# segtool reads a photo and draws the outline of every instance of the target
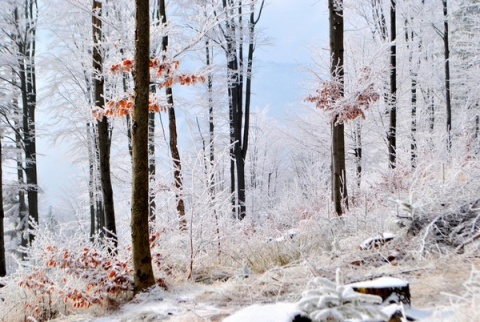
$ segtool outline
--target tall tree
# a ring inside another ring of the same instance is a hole
[[[396,137],[397,115],[396,99],[397,93],[397,85],[396,56],[396,0],[391,0],[390,7],[390,79],[389,116],[388,148],[389,156],[389,167],[392,169],[396,168],[396,155],[397,151]]]
[[[413,56],[415,48],[415,33],[413,29],[413,17],[406,17],[405,20],[405,39],[407,47],[409,54],[408,58],[409,64],[409,69],[411,83],[410,87],[411,119],[411,130],[410,153],[410,157],[411,165],[412,169],[416,168],[417,160],[417,144],[416,140],[417,124],[417,83],[419,63],[414,61]],[[421,43],[419,43],[418,47],[421,51]]]
[[[134,83],[134,103],[132,115],[132,187],[131,214],[132,244],[135,292],[141,291],[155,284],[152,266],[149,239],[149,188],[148,145],[149,102],[150,80],[150,72],[149,68],[150,58],[150,23],[149,0],[135,0],[136,9],[135,18],[136,23],[135,38],[135,60]]]
[[[2,138],[0,135],[0,277],[6,276],[6,264],[5,249],[4,226],[4,219],[3,194],[3,179],[2,164],[3,166],[2,157]]]
[[[37,101],[36,76],[35,60],[36,54],[36,39],[38,12],[37,0],[25,0],[23,6],[16,6],[14,9],[14,23],[18,34],[14,36],[16,43],[18,55],[18,73],[20,81],[21,98],[23,111],[22,134],[23,132],[22,142],[25,155],[25,160],[24,171],[26,179],[26,184],[28,207],[28,217],[29,229],[32,229],[31,224],[38,223],[38,187],[36,153],[36,129],[35,116]],[[33,234],[28,234],[28,239],[31,243],[33,239]]]
[[[226,17],[224,21],[224,28],[221,28],[221,32],[225,41],[224,48],[227,60],[227,72],[229,107],[231,155],[230,175],[231,177],[231,189],[233,201],[234,216],[241,220],[246,216],[245,166],[245,160],[248,148],[248,140],[250,108],[253,64],[253,58],[255,47],[255,27],[261,17],[264,1],[261,1],[258,15],[255,15],[255,7],[256,1],[251,1],[248,7],[249,13],[249,17],[247,21],[248,45],[245,66],[244,47],[244,35],[245,30],[244,21],[244,6],[242,1],[226,0],[222,0],[222,4]]]
[[[447,143],[447,150],[450,151],[451,150],[452,142],[451,143],[452,138],[451,134],[452,126],[451,100],[450,74],[450,55],[449,36],[448,5],[447,0],[442,0],[443,13],[444,21],[444,29],[442,38],[444,42],[444,52],[445,84],[445,89],[446,111],[446,121]]]
[[[332,127],[332,197],[337,215],[341,216],[344,212],[342,204],[344,202],[348,206],[348,198],[346,177],[345,154],[345,146],[344,123],[338,123],[336,117],[332,122],[331,129]],[[341,95],[343,96],[344,86],[344,31],[343,8],[343,0],[329,0],[328,4],[329,10],[329,32],[330,44],[331,66],[330,71],[332,79],[338,84]]]
[[[178,147],[178,136],[176,122],[176,116],[174,102],[173,91],[171,86],[167,86],[165,89],[168,107],[169,127],[170,138],[169,143],[173,164],[173,171],[176,191],[177,209],[179,220],[179,227],[182,231],[186,230],[185,206],[182,194],[183,186],[182,168],[180,154]],[[167,26],[167,20],[165,0],[158,0],[159,13],[161,17],[162,25]],[[167,59],[167,55],[169,42],[169,38],[166,32],[162,38],[162,57],[164,61]]]
[[[112,251],[115,251],[118,243],[116,234],[115,213],[114,209],[113,192],[111,180],[110,163],[111,131],[108,118],[102,117],[98,122],[97,128],[98,138],[98,148],[100,159],[99,165],[104,209],[104,219],[105,227],[101,227],[105,230],[105,237],[111,241],[113,245]],[[103,54],[102,45],[103,41],[102,28],[102,1],[98,0],[93,0],[92,9],[92,33],[94,46],[92,50],[93,70],[94,68],[93,83],[95,107],[102,109],[105,107],[103,65]]]

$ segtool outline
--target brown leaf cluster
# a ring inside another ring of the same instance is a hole
[[[360,118],[365,119],[365,112],[371,104],[377,101],[380,97],[375,88],[374,84],[370,80],[371,77],[369,68],[363,68],[361,72],[361,77],[357,83],[357,91],[348,95],[344,95],[343,90],[343,84],[337,80],[327,81],[322,82],[320,88],[316,90],[316,95],[311,95],[306,98],[306,101],[315,103],[316,107],[323,110],[329,114],[332,122],[340,124]]]
[[[181,85],[193,85],[200,82],[203,83],[206,81],[205,77],[202,75],[179,73],[177,72],[181,62],[176,60],[168,61],[162,61],[157,58],[150,59],[149,66],[151,70],[152,81],[159,89],[170,87],[177,83]],[[109,117],[123,117],[130,113],[134,105],[134,96],[130,94],[127,98],[119,99],[114,98],[109,100],[104,108],[94,108],[92,112],[94,118],[101,120],[104,116]],[[120,75],[133,72],[135,63],[134,60],[126,59],[120,63],[112,65],[109,71],[114,75]],[[151,97],[149,103],[149,112],[167,112],[167,107],[162,105],[156,97]]]

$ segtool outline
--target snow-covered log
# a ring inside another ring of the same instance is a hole
[[[409,287],[409,282],[400,279],[389,277],[382,277],[377,279],[349,284],[353,289],[355,291],[359,293],[366,294],[376,295],[381,297],[384,303],[402,303],[407,305],[411,305],[411,299]]]

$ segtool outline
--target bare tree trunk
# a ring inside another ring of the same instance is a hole
[[[447,142],[447,151],[451,151],[452,143],[452,138],[451,134],[452,126],[451,101],[450,73],[450,69],[449,58],[450,54],[449,41],[449,32],[448,11],[448,7],[447,0],[442,0],[444,21],[444,31],[443,33],[445,65],[445,88],[446,110],[446,120]]]
[[[6,260],[5,251],[6,251],[5,247],[4,226],[4,219],[3,194],[3,179],[2,164],[3,166],[2,157],[2,138],[0,135],[0,277],[6,276]],[[0,283],[0,287],[2,286]]]
[[[116,234],[115,213],[114,209],[113,192],[111,180],[110,159],[111,133],[108,120],[105,116],[98,123],[98,144],[100,159],[100,174],[102,190],[104,210],[105,226],[105,236],[112,244],[111,252],[116,252],[118,242]],[[94,77],[95,106],[103,109],[105,104],[104,93],[103,60],[101,47],[103,42],[102,29],[102,22],[101,18],[102,12],[102,2],[98,0],[93,0],[92,11],[92,33],[94,46],[92,53],[93,67],[95,72]]]
[[[148,159],[149,155],[148,146],[149,104],[150,76],[149,66],[150,58],[150,27],[149,0],[135,0],[136,7],[135,22],[136,20],[135,41],[134,102],[132,117],[132,180],[132,208],[131,212],[132,244],[132,251],[134,275],[134,291],[138,293],[155,284],[152,266],[149,239],[149,165]]]
[[[14,124],[15,128],[16,156],[17,174],[17,181],[19,186],[18,193],[18,201],[19,205],[18,214],[19,221],[16,229],[20,234],[20,245],[23,248],[27,247],[29,242],[28,221],[28,210],[26,202],[25,193],[25,188],[23,151],[24,149],[22,142],[23,142],[22,134],[23,130],[22,131],[23,127],[20,123],[20,119],[24,118],[16,114]],[[18,102],[17,98],[14,95],[13,103],[13,107],[17,114],[21,113],[19,109]],[[22,257],[26,254],[22,253]],[[15,82],[13,86],[16,86]]]
[[[169,124],[170,139],[169,143],[172,156],[174,174],[175,186],[176,190],[177,210],[179,218],[179,229],[184,232],[187,228],[185,212],[185,206],[182,194],[183,186],[183,179],[181,169],[181,160],[178,145],[178,135],[176,125],[176,117],[174,105],[173,91],[171,87],[167,87],[166,92],[168,108]],[[167,24],[167,18],[166,13],[165,0],[159,0],[159,11],[163,25]],[[168,35],[165,35],[162,39],[162,51],[164,54],[163,58],[165,61],[168,48]]]
[[[236,15],[231,8],[233,4],[231,0],[222,0],[222,4],[226,15],[224,37],[226,42],[227,74],[227,81],[229,104],[230,145],[230,179],[232,199],[232,209],[233,217],[241,219],[239,208],[240,203],[238,193],[238,183],[241,179],[238,178],[238,172],[237,158],[242,155],[238,152],[240,145],[240,140],[238,131],[239,127],[237,126],[239,115],[242,109],[242,92],[243,84],[240,83],[236,33],[236,21],[232,16]]]
[[[396,19],[396,0],[391,0],[390,9],[390,39],[391,43],[390,50],[390,90],[389,123],[388,142],[389,162],[389,166],[392,170],[396,168],[396,125],[397,121],[396,100],[396,93],[397,89],[396,78]]]
[[[410,155],[411,165],[412,169],[415,169],[417,164],[417,145],[416,141],[417,123],[417,73],[416,71],[419,66],[413,62],[414,38],[415,34],[413,30],[410,30],[411,26],[409,26],[409,19],[413,18],[405,18],[405,37],[407,48],[409,52],[410,76],[411,80],[410,92],[411,96],[411,132]]]
[[[332,123],[332,194],[335,211],[339,217],[344,213],[342,202],[348,207],[348,198],[346,177],[345,152],[344,124],[336,124],[336,118]],[[343,96],[344,72],[344,32],[343,9],[343,0],[337,1],[333,0],[329,0],[328,4],[329,8],[330,43],[331,63],[331,68],[330,72],[333,79],[340,83],[340,90]]]
[[[246,212],[245,160],[248,148],[249,117],[250,111],[252,76],[253,57],[255,46],[254,39],[255,27],[261,15],[264,3],[262,0],[258,15],[255,18],[255,3],[250,1],[250,13],[248,23],[248,30],[249,36],[248,41],[247,64],[246,71],[244,72],[243,33],[242,31],[243,25],[242,1],[238,2],[238,9],[234,10],[233,1],[223,0],[223,7],[227,16],[225,23],[225,27],[224,35],[226,43],[227,69],[228,89],[230,116],[230,127],[231,155],[232,159],[231,164],[231,185],[232,195],[234,198],[236,193],[236,201],[233,202],[233,212],[235,217],[241,220],[245,218]],[[246,81],[244,81],[244,73],[246,75]],[[245,93],[243,91],[245,82]],[[237,20],[233,17],[238,16]]]
[[[375,26],[375,30],[379,35],[381,40],[385,42],[388,40],[388,32],[386,23],[386,19],[384,14],[382,4],[382,0],[371,0],[372,12],[373,21]]]
[[[25,22],[24,29],[25,34],[23,38],[20,34],[16,39],[19,53],[19,68],[20,86],[22,98],[23,112],[23,147],[25,154],[25,172],[27,187],[28,213],[28,225],[30,230],[34,228],[30,225],[38,222],[38,187],[36,157],[35,111],[36,107],[36,75],[35,66],[37,9],[35,0],[26,0],[24,10],[25,16],[23,18]],[[18,8],[16,8],[14,14],[16,25],[19,31],[22,25],[18,12]],[[33,234],[28,234],[28,240],[30,244],[33,240]]]
[[[362,140],[361,123],[357,121],[356,121],[354,125],[354,134],[353,132],[354,141],[355,145],[354,152],[356,167],[356,175],[357,187],[359,188],[361,187],[362,171]]]
[[[150,112],[149,117],[149,142],[148,146],[149,150],[149,180],[150,184],[149,189],[149,220],[151,223],[155,223],[156,217],[156,208],[155,193],[153,190],[155,186],[156,178],[156,171],[155,148],[155,114]]]
[[[93,134],[91,129],[92,125],[89,121],[86,125],[87,137],[87,143],[89,166],[89,180],[88,184],[89,196],[90,225],[90,232],[89,236],[92,243],[94,240],[97,232],[96,221],[96,213],[95,208],[96,204],[95,197],[95,162],[94,157],[95,157],[93,149],[94,144],[92,144]]]

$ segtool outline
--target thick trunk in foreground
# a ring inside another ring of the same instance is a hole
[[[149,48],[149,26],[150,20],[148,0],[136,0],[136,24],[134,85],[135,89],[134,96],[134,106],[132,116],[132,194],[131,206],[132,251],[134,274],[134,291],[138,293],[155,284],[152,266],[149,239],[149,179],[148,148],[149,102],[150,77],[149,68],[150,53]]]

